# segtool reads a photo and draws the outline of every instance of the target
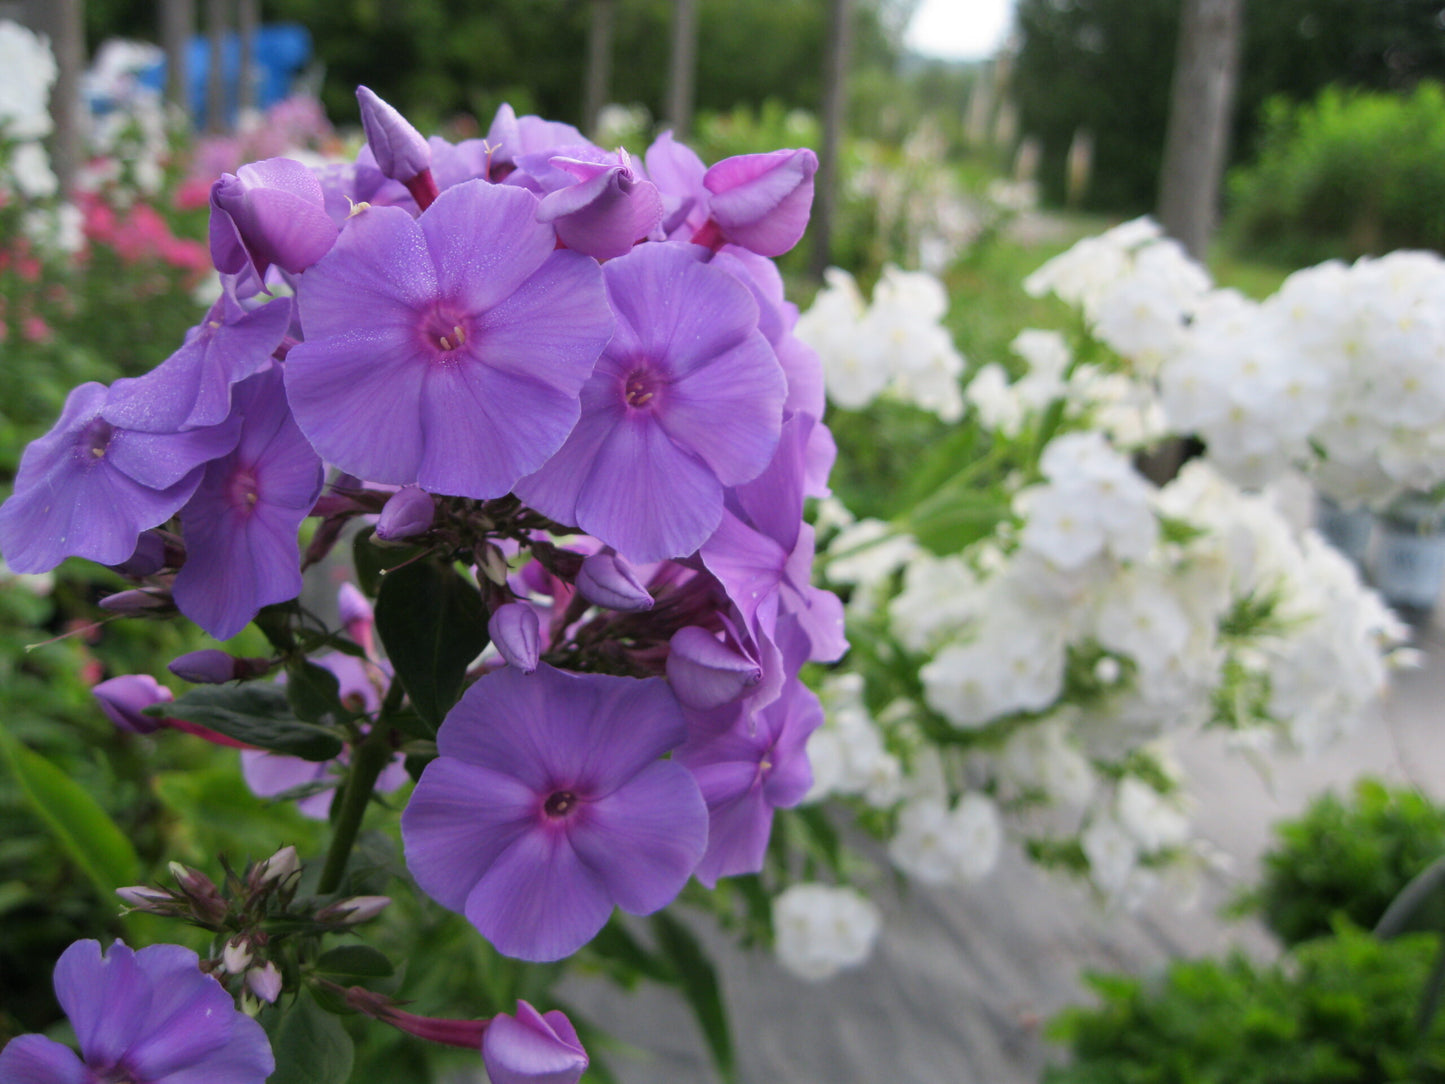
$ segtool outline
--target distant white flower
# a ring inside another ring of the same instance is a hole
[[[773,917],[776,954],[781,964],[794,975],[809,981],[820,981],[831,977],[839,971],[863,963],[871,953],[881,928],[881,917],[875,906],[852,888],[807,883],[790,886],[773,901]]]
[[[48,108],[49,90],[57,75],[56,63],[46,40],[13,21],[0,20],[0,137],[23,140],[40,138],[48,134],[52,126]]]

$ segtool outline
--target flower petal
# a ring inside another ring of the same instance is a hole
[[[0,1079],[7,1084],[89,1084],[94,1078],[72,1049],[38,1034],[26,1034],[14,1038],[0,1052]]]

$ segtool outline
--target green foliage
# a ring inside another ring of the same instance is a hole
[[[1227,225],[1228,236],[1240,250],[1302,265],[1331,257],[1355,257],[1402,248],[1445,249],[1445,89],[1434,83],[1423,83],[1408,95],[1356,92],[1328,86],[1313,103],[1295,107],[1278,98],[1265,110],[1265,124],[1258,161],[1231,176],[1232,207]]]
[[[1241,900],[1237,909],[1257,910],[1268,926],[1288,945],[1327,935],[1340,916],[1364,928],[1372,928],[1405,885],[1445,851],[1445,811],[1414,791],[1367,779],[1356,783],[1352,801],[1343,801],[1331,791],[1314,800],[1300,818],[1276,826],[1277,844],[1262,857],[1264,874],[1260,886]],[[1424,918],[1424,925],[1445,930],[1445,901],[1436,900]]]
[[[1433,938],[1422,934],[1384,943],[1346,924],[1334,936],[1304,944],[1279,965],[1257,965],[1238,953],[1225,960],[1176,961],[1161,975],[1145,980],[1116,975],[1092,975],[1087,982],[1104,1002],[1098,1008],[1070,1008],[1051,1024],[1051,1037],[1072,1047],[1072,1065],[1046,1073],[1047,1084],[1370,1084],[1445,1081],[1445,1019],[1437,1018],[1425,1034],[1417,1030],[1416,1015],[1433,953]]]

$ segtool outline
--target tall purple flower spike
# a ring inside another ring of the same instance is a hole
[[[697,728],[675,757],[693,772],[708,806],[710,818],[708,850],[694,874],[700,882],[711,889],[719,878],[761,870],[775,810],[798,804],[813,782],[805,747],[808,736],[821,725],[825,714],[816,696],[794,679],[772,703],[752,715],[744,703],[733,708],[726,729],[716,733],[711,724]]]
[[[184,344],[165,361],[143,377],[118,379],[112,387],[102,416],[115,426],[145,432],[168,433],[223,423],[230,413],[232,385],[269,366],[291,323],[292,299],[282,297],[248,311],[227,293],[212,306],[205,319],[187,333]]]
[[[237,634],[263,606],[297,597],[302,585],[297,531],[314,504],[323,482],[323,465],[291,418],[278,369],[272,369],[251,378],[235,388],[235,407],[243,428],[234,452],[207,465],[203,481],[180,514],[188,558],[175,579],[173,596],[181,612],[220,640]]]
[[[139,1084],[260,1084],[274,1071],[275,1063],[266,1034],[257,1022],[237,1010],[230,994],[212,977],[200,972],[198,954],[181,946],[158,943],[135,952],[117,940],[104,956],[97,940],[74,942],[59,958],[54,973],[55,993],[74,1029],[81,1053],[38,1034],[21,1035],[0,1051],[0,1080],[10,1084],[97,1084],[111,1080]]]
[[[681,709],[665,681],[563,672],[543,664],[531,675],[507,667],[482,676],[445,719],[437,735],[439,755],[425,770],[401,818],[406,861],[420,888],[443,905],[464,914],[501,953],[533,961],[553,961],[574,953],[603,927],[615,906],[634,914],[648,914],[668,904],[680,891],[706,848],[707,811],[692,776],[677,762],[659,759],[682,742],[686,729]]]
[[[175,434],[151,434],[119,429],[101,417],[109,393],[100,383],[85,383],[72,390],[55,428],[29,445],[22,456],[12,496],[0,506],[0,552],[12,570],[26,574],[47,571],[69,556],[79,556],[107,565],[121,564],[135,553],[141,532],[168,521],[191,497],[202,480],[202,465],[234,448],[240,428],[237,422]]]
[[[419,485],[430,492],[484,499],[506,494],[519,478],[537,469],[560,446],[577,419],[579,391],[613,329],[597,262],[574,252],[555,251],[555,232],[535,220],[537,198],[522,189],[471,181],[449,188],[416,220],[400,208],[373,207],[352,217],[332,252],[301,279],[297,298],[306,341],[290,349],[285,384],[298,423],[321,455],[347,472],[378,482]]]
[[[582,392],[582,417],[562,448],[537,473],[517,484],[516,492],[526,503],[559,521],[580,526],[633,562],[644,563],[693,553],[716,528],[723,513],[723,487],[748,482],[767,466],[778,440],[786,382],[772,350],[757,328],[758,309],[750,290],[730,274],[698,261],[683,247],[649,243],[602,267],[618,328]]]
[[[274,265],[290,273],[300,273],[315,263],[330,249],[337,236],[337,228],[327,213],[321,183],[311,169],[291,159],[273,158],[241,166],[235,174],[224,174],[211,187],[209,240],[213,262],[220,273],[241,276],[246,293],[253,294],[263,288],[267,271]]]

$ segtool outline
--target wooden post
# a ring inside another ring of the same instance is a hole
[[[1216,224],[1218,198],[1228,145],[1231,109],[1239,59],[1243,0],[1184,0],[1161,179],[1158,212],[1160,223],[1197,259],[1202,260]]]
[[[259,96],[255,52],[256,35],[260,21],[259,0],[237,0],[237,31],[239,38],[239,61],[237,99],[239,110],[250,111],[258,108]]]
[[[58,71],[50,94],[50,111],[54,129],[49,140],[51,162],[61,193],[70,191],[84,154],[84,104],[81,99],[80,80],[86,63],[83,0],[51,0],[29,6],[33,28],[48,35]]]
[[[677,139],[682,140],[688,136],[694,103],[698,26],[698,0],[673,0],[673,13],[666,121]]]
[[[588,37],[588,56],[585,82],[582,130],[590,137],[595,133],[598,117],[609,93],[612,44],[615,19],[615,0],[591,0],[591,18]]]
[[[196,23],[195,0],[161,0],[161,36],[166,56],[167,71],[166,100],[190,118],[189,78],[190,74],[188,61],[189,43],[195,33]]]
[[[230,3],[226,0],[207,0],[207,32],[209,40],[209,60],[207,77],[206,118],[208,131],[214,134],[221,134],[227,130],[228,120],[227,100],[224,69],[225,41],[229,23],[229,11]]]
[[[816,178],[814,207],[810,227],[812,246],[810,269],[815,278],[821,279],[831,260],[831,235],[835,218],[839,180],[838,174],[846,106],[848,69],[851,49],[852,0],[831,0],[822,115],[822,143],[819,149],[819,170]]]

